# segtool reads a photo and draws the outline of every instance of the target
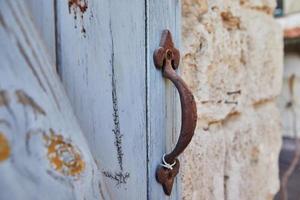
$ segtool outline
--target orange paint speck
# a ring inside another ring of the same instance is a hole
[[[8,140],[6,138],[3,133],[0,132],[0,162],[4,161],[5,160],[9,157],[11,152]]]
[[[44,138],[47,144],[47,156],[51,164],[54,168],[54,169],[58,171],[64,175],[70,176],[74,176],[78,175],[83,171],[85,167],[85,163],[81,156],[81,155],[78,149],[74,147],[71,143],[65,140],[62,135],[58,135],[54,134],[53,130],[50,130],[51,133],[50,136],[44,134]]]

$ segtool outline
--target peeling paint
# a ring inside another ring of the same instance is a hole
[[[9,158],[11,151],[9,143],[7,139],[4,134],[0,132],[0,162],[1,162]]]
[[[25,106],[30,106],[33,110],[35,114],[39,114],[46,115],[46,113],[41,106],[40,106],[27,94],[23,91],[21,90],[17,90],[16,93],[17,99],[18,97],[18,102],[24,105]]]
[[[54,132],[51,128],[50,131],[50,135],[48,135],[44,134],[44,138],[46,142],[47,150],[47,156],[52,166],[55,170],[60,172],[62,174],[68,176],[75,176],[80,174],[84,171],[85,167],[85,163],[79,151],[71,142],[64,139],[62,135],[56,134]]]
[[[0,90],[0,108],[2,106],[6,106],[7,107],[9,103],[10,99],[9,100],[8,92],[4,90]]]
[[[0,107],[3,106],[5,107],[8,112],[13,118],[16,122],[16,118],[14,113],[9,104],[10,104],[10,100],[8,91],[4,90],[0,90]],[[2,122],[3,124],[3,121]]]
[[[11,124],[9,123],[10,122],[5,119],[0,119],[0,126],[2,124],[9,128],[11,128]]]

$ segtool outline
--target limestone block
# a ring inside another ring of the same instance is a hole
[[[197,127],[194,138],[182,158],[182,169],[183,195],[185,200],[196,199],[227,199],[234,200],[271,199],[277,191],[279,186],[278,175],[278,157],[281,141],[281,134],[279,114],[273,99],[279,95],[282,82],[283,50],[282,31],[273,18],[271,13],[275,6],[275,0],[197,0],[182,0],[182,34],[183,44],[181,72],[195,96],[197,102],[198,118]],[[198,2],[197,6],[193,7],[193,2]]]
[[[249,9],[255,10],[259,12],[263,12],[270,15],[272,14],[276,6],[276,1],[272,0],[239,0],[241,6],[242,6]]]
[[[281,131],[279,113],[274,102],[268,102],[255,107],[254,109],[250,109],[242,115],[236,117],[232,117],[226,120],[223,124],[223,130],[226,137],[226,150],[225,173],[224,177],[225,183],[225,199],[240,199],[247,200],[258,199],[256,200],[271,199],[275,195],[279,188],[278,169],[278,157],[281,145]]]
[[[191,143],[185,151],[183,156],[181,158],[181,176],[183,185],[182,186],[183,199],[186,200],[203,200],[209,200],[211,199],[220,200],[224,199],[224,173],[225,151],[225,138],[221,127],[221,123],[218,123],[211,126],[209,130],[205,131],[199,128],[196,130],[194,138]]]
[[[192,18],[194,17],[197,21],[197,18],[201,17],[202,15],[208,11],[208,4],[207,0],[185,0],[182,6],[182,15],[186,16],[187,17]],[[192,11],[190,10],[191,8],[192,10]]]
[[[228,12],[222,14],[224,4],[220,1],[208,1],[209,5],[208,12],[200,18],[189,18],[189,16],[183,16],[183,25],[182,36],[183,40],[182,67],[182,71],[184,78],[188,83],[195,95],[197,101],[198,111],[203,122],[210,122],[224,119],[229,113],[238,111],[241,104],[241,93],[243,76],[245,69],[245,65],[241,59],[246,48],[246,31],[242,30],[238,30],[239,24],[238,10],[232,9],[234,13]],[[191,12],[195,11],[186,5],[184,0],[183,2],[184,8]],[[225,18],[225,22],[223,24],[223,18]]]
[[[281,144],[281,135],[279,114],[274,102],[270,101],[254,107],[250,107],[242,114],[238,114],[232,115],[222,122],[211,125],[208,131],[201,129],[197,129],[191,144],[185,152],[181,162],[182,164],[182,183],[183,199],[190,200],[220,200],[224,199],[237,200],[254,200],[270,199],[277,191],[279,187],[278,174],[278,157]]]
[[[211,122],[225,119],[228,114],[242,111],[244,107],[267,99],[271,99],[278,95],[280,91],[282,72],[282,35],[280,27],[271,16],[264,13],[241,7],[239,1],[226,1],[214,0],[208,1],[208,10],[205,14],[199,15],[197,10],[190,3],[191,0],[183,0],[183,25],[182,36],[183,40],[182,65],[182,71],[184,78],[194,93],[196,97],[200,122],[204,126]]]
[[[273,98],[279,95],[281,90],[283,71],[283,50],[282,31],[280,27],[273,18],[262,13],[255,12],[251,10],[243,10],[241,18],[243,24],[247,31],[247,50],[244,57],[246,66],[245,76],[244,80],[245,100],[249,102],[246,103],[249,104]]]

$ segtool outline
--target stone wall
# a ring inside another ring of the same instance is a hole
[[[281,28],[271,15],[276,5],[274,0],[182,0],[182,65],[181,69],[184,78],[192,89],[197,102],[198,116],[198,122],[194,138],[184,154],[182,161],[182,176],[183,184],[182,188],[184,199],[210,200],[211,199],[248,200],[272,199],[279,188],[278,171],[278,157],[281,144],[281,129],[279,113],[275,104],[276,98],[280,92],[282,81],[283,49]]]

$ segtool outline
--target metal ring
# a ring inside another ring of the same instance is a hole
[[[164,154],[162,158],[163,163],[161,164],[160,165],[168,169],[173,170],[174,165],[175,167],[176,161],[175,159],[174,163],[170,164],[165,161],[165,155],[167,154]]]

